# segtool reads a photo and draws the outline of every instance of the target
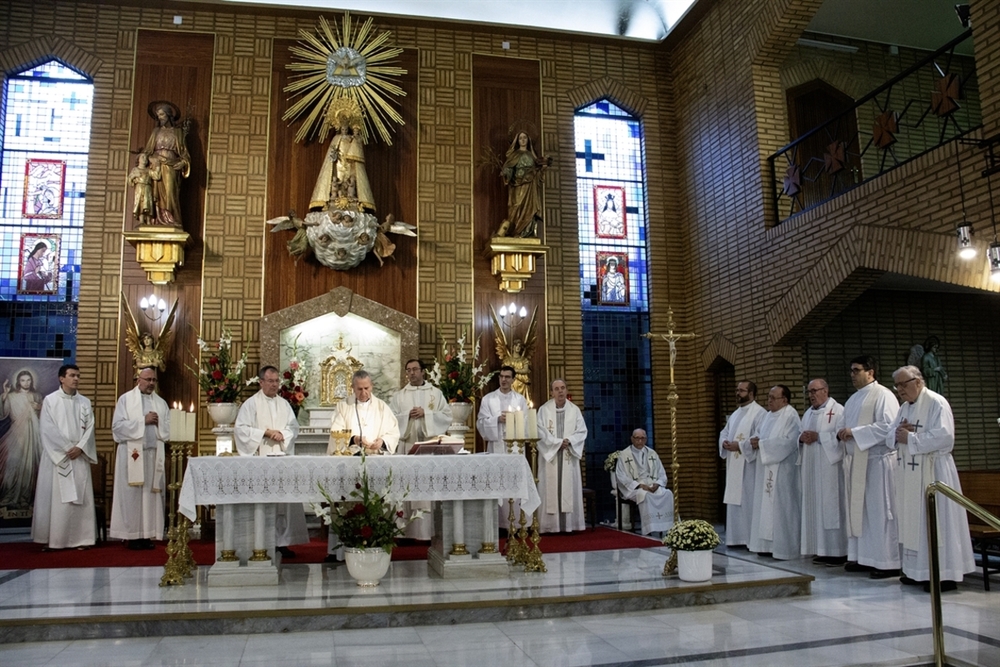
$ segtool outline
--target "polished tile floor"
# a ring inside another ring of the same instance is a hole
[[[633,667],[685,664],[712,666],[927,665],[932,652],[929,596],[916,589],[814,565],[808,559],[781,563],[739,551],[722,551],[726,579],[759,578],[772,566],[814,576],[811,596],[552,619],[332,631],[56,641],[0,645],[0,665],[118,666],[131,665],[398,665],[415,666],[618,665]],[[300,566],[289,570],[291,579],[271,595],[261,599],[259,588],[242,595],[232,589],[206,589],[200,578],[190,585],[164,592],[156,586],[161,570],[153,568],[0,572],[0,619],[50,617],[56,615],[156,614],[171,610],[271,608],[314,598],[317,605],[340,604],[335,597],[346,592],[340,567]],[[954,664],[1000,666],[1000,590],[984,593],[981,579],[971,576],[956,592],[944,594],[945,646]],[[619,570],[618,589],[652,577],[663,562],[663,549],[608,552],[584,567],[574,557],[552,559],[546,581],[566,596],[607,584],[608,567]],[[522,591],[503,591],[485,582],[444,582],[430,585],[427,579],[393,576],[385,589],[376,593],[382,604],[418,600],[426,596],[456,595],[468,602],[502,595],[530,595],[537,586],[526,583]],[[579,581],[577,572],[592,568],[599,571],[595,581]]]

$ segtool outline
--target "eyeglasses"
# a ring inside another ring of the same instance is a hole
[[[822,389],[808,389],[807,392],[809,394],[815,394],[820,392],[824,390]]]
[[[902,382],[895,383],[893,387],[897,390],[903,389],[907,384],[916,380],[918,378],[914,377],[909,379]]]
[[[867,370],[863,368],[859,368],[851,367],[850,370],[850,375],[854,375],[862,373],[866,371]]]

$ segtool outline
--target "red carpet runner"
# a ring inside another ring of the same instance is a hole
[[[154,550],[138,551],[127,550],[122,542],[106,542],[85,550],[42,551],[42,545],[26,542],[0,544],[0,570],[48,568],[162,566],[166,563],[165,543],[159,543]],[[543,553],[554,553],[652,547],[660,546],[660,541],[603,527],[573,534],[542,535],[541,548]],[[315,538],[307,545],[296,545],[292,547],[296,554],[295,558],[284,560],[288,564],[322,562],[326,554],[326,542]],[[392,560],[421,560],[426,558],[427,545],[405,540],[393,550]],[[198,565],[211,565],[214,561],[214,542],[192,541],[190,545]]]

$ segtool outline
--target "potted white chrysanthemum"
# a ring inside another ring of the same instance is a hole
[[[681,580],[693,582],[709,581],[712,575],[712,550],[720,544],[720,537],[711,524],[703,520],[694,519],[677,522],[664,536],[663,543],[675,551],[678,557],[678,573]]]

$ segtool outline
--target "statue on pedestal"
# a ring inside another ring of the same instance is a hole
[[[495,236],[506,237],[536,238],[538,223],[542,222],[542,204],[541,189],[543,172],[551,163],[551,157],[542,158],[537,155],[530,139],[526,132],[521,131],[517,133],[507,151],[501,169],[501,176],[508,189],[508,208],[507,215]]]
[[[161,100],[149,103],[147,111],[158,122],[141,153],[146,156],[147,165],[143,167],[141,161],[129,176],[129,182],[139,189],[148,181],[152,195],[154,212],[150,215],[148,204],[144,204],[140,213],[144,218],[137,217],[141,224],[153,224],[182,228],[180,193],[182,180],[190,175],[190,157],[186,144],[186,136],[189,130],[189,123],[180,124],[180,111],[173,103]]]

